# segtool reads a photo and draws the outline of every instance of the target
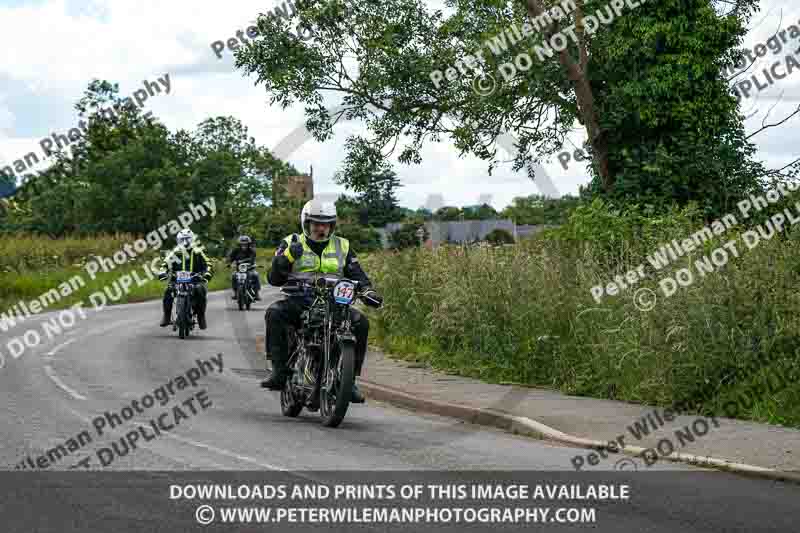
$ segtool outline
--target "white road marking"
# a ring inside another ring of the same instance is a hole
[[[288,469],[268,464],[249,457],[245,456],[223,449],[176,436],[172,434],[164,433],[165,436],[193,446],[202,448],[216,453],[234,458],[244,462],[248,462],[268,469],[282,471],[288,471]]]
[[[68,345],[76,341],[78,339],[71,339],[59,345],[54,348],[54,349],[44,355],[50,356],[54,355],[63,348]]]
[[[179,442],[203,449],[244,462],[252,464],[269,470],[288,471],[289,469],[269,464],[250,457],[239,454],[232,451],[213,446],[182,437],[169,433],[164,432],[163,435]],[[86,400],[87,398],[74,391],[61,381],[55,373],[50,365],[45,365],[45,370],[49,377],[61,388],[75,398],[81,400]],[[139,319],[131,319],[133,320],[116,321],[109,325],[98,330],[88,332],[83,338],[100,334],[125,324],[139,321]],[[78,339],[70,339],[70,340],[58,346],[46,355],[50,357],[65,346],[77,340]],[[87,418],[73,409],[68,408],[73,414],[87,423],[91,425],[91,419]],[[116,432],[112,430],[109,432]]]
[[[76,392],[61,381],[60,379],[55,373],[50,365],[45,365],[44,367],[45,371],[52,381],[63,390],[69,394],[74,398],[80,400],[86,400],[87,398],[83,396]]]
[[[234,458],[240,461],[250,463],[266,469],[282,471],[289,471],[289,469],[283,468],[259,461],[250,457],[246,456],[227,450],[188,439],[175,435],[171,433],[163,432],[162,435],[168,438],[213,452],[221,455]],[[91,426],[92,420],[67,405],[67,409],[75,416]],[[122,435],[126,432],[116,428],[109,428],[108,433]],[[144,448],[156,453],[151,447],[138,444],[138,447]],[[193,467],[192,463],[177,459],[178,461]],[[230,469],[222,465],[218,465],[220,470]],[[163,455],[173,460],[177,460],[174,457]],[[217,464],[212,461],[208,461],[215,464]]]

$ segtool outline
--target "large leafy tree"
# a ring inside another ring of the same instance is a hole
[[[136,107],[124,107],[117,86],[105,81],[94,80],[88,87],[83,98],[75,105],[82,119],[88,123],[86,135],[71,146],[71,154],[59,153],[52,167],[27,180],[15,199],[20,206],[9,218],[23,228],[55,235],[73,232],[148,232],[174,218],[192,203],[199,204],[214,196],[217,212],[216,219],[207,217],[193,225],[193,229],[206,237],[219,240],[232,237],[242,228],[255,226],[264,215],[271,195],[271,177],[279,173],[293,171],[291,167],[278,160],[247,135],[247,128],[233,117],[215,117],[202,122],[195,132],[179,131],[172,133],[162,124],[142,116]],[[118,110],[115,118],[99,111],[114,105]]]
[[[358,206],[357,218],[360,224],[372,226],[381,227],[391,222],[397,222],[403,219],[403,212],[399,207],[395,191],[401,185],[397,175],[391,168],[387,167],[371,173],[365,177],[363,185],[359,185],[360,194],[355,198]],[[353,183],[352,175],[348,181],[341,174],[337,174],[338,182],[343,183]]]
[[[610,25],[591,23],[597,10],[605,11],[607,0],[575,0],[576,9],[558,21],[542,18],[557,2],[550,0],[446,0],[448,14],[429,10],[422,0],[310,1],[289,21],[259,16],[260,39],[237,52],[236,65],[248,74],[255,74],[275,101],[284,107],[299,102],[306,106],[309,127],[317,140],[325,140],[341,117],[364,120],[368,134],[348,138],[344,175],[355,176],[393,154],[399,145],[401,163],[419,163],[424,142],[449,136],[458,149],[490,161],[490,170],[498,163],[496,139],[511,130],[519,140],[513,168],[525,168],[534,179],[534,164],[556,153],[576,121],[586,130],[592,163],[593,191],[609,195],[655,202],[701,200],[709,213],[724,209],[733,199],[755,186],[755,178],[764,170],[749,161],[753,149],[744,135],[738,108],[720,68],[734,61],[748,22],[757,8],[758,0],[721,1],[701,0],[652,0],[622,12]],[[523,42],[492,55],[484,48],[486,64],[436,86],[429,73],[455,64],[516,24],[541,20],[550,21]],[[501,83],[489,97],[472,90],[497,72],[498,64],[510,62],[527,47],[533,59],[530,68]],[[565,29],[574,35],[565,49],[539,61],[533,49]],[[315,31],[314,40],[300,42],[285,31],[298,20]],[[329,117],[325,96],[341,96],[342,111]]]

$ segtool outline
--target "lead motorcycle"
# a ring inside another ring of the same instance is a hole
[[[288,327],[289,355],[287,367],[291,373],[281,394],[282,413],[286,416],[297,417],[304,407],[311,411],[320,411],[323,424],[328,427],[337,427],[343,419],[348,409],[355,377],[355,350],[356,338],[352,331],[351,318],[351,306],[360,295],[358,282],[331,274],[290,274],[288,282],[280,291],[291,298],[304,298],[306,305],[301,315],[300,328]]]

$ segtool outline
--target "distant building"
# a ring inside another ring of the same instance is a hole
[[[423,223],[428,232],[429,238],[425,243],[425,247],[435,247],[445,243],[457,243],[466,244],[483,240],[492,230],[499,229],[506,231],[514,237],[515,241],[519,238],[518,228],[523,228],[522,226],[518,226],[510,219],[489,219],[491,220],[457,221],[446,222],[440,221],[430,221]],[[402,227],[403,223],[391,223],[378,230],[385,248],[390,247],[390,235]],[[537,226],[524,226],[525,235],[532,234],[544,229]]]
[[[288,176],[273,183],[276,195],[277,203],[281,203],[282,200],[294,199],[301,202],[305,202],[312,199],[314,195],[313,176],[313,165],[309,174],[305,174]]]

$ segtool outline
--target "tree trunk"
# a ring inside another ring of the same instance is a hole
[[[578,39],[578,44],[581,62],[579,66],[566,50],[559,52],[559,61],[566,71],[569,79],[573,82],[581,121],[586,128],[593,155],[593,165],[600,176],[605,191],[609,193],[614,183],[609,171],[607,134],[601,131],[590,83],[586,73],[588,62],[588,55],[583,37],[583,28],[582,0],[576,0],[576,23],[575,28]],[[528,15],[532,19],[540,16],[546,11],[539,0],[527,0]],[[554,21],[543,31],[543,36],[546,42],[559,30]]]

